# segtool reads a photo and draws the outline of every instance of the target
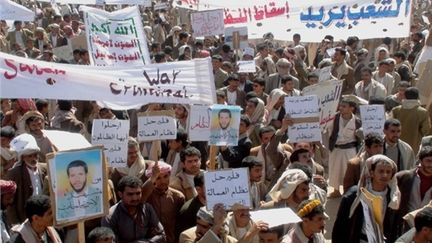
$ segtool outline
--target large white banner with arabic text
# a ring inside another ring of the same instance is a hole
[[[272,32],[277,40],[292,40],[293,34],[299,33],[303,42],[319,42],[327,35],[333,35],[335,39],[346,39],[350,36],[357,36],[361,39],[379,38],[386,37],[396,38],[409,36],[410,17],[412,0],[296,0],[292,1],[284,0],[245,0],[241,1],[223,0],[216,1],[212,0],[182,0],[176,2],[177,6],[203,11],[209,9],[224,9],[224,19],[225,27],[234,26],[247,26],[249,38],[262,38],[264,33]]]

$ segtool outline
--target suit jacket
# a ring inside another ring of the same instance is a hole
[[[403,218],[408,212],[409,214],[409,203],[408,203],[411,198],[411,193],[413,188],[414,180],[416,176],[417,172],[417,168],[409,170],[401,171],[396,174],[396,177],[401,195],[401,199],[399,209],[397,212],[397,216],[395,224],[396,224],[397,230],[397,234],[400,235],[404,233],[404,224],[405,222]]]
[[[220,89],[220,88],[224,87],[224,83],[227,78],[228,78],[228,73],[223,70],[220,68],[214,72],[214,77],[215,85],[216,89]]]
[[[229,168],[239,168],[243,159],[248,156],[249,156],[251,147],[252,147],[252,143],[250,139],[246,136],[239,138],[237,146],[230,146],[225,150],[220,152],[224,161],[228,162],[229,166]]]
[[[11,47],[11,49],[16,42],[16,30],[9,32],[6,38],[9,42]],[[22,38],[24,45],[29,37],[31,37],[31,31],[30,31],[26,29],[23,29],[19,32],[21,32]],[[25,48],[25,46],[22,46],[22,48]]]
[[[240,107],[245,108],[246,104],[246,94],[243,90],[237,89],[236,92],[236,100],[235,105],[242,106]],[[228,102],[228,87],[224,87],[219,90],[223,91],[225,93],[227,102]]]
[[[58,35],[55,37],[54,37],[51,35],[49,35],[49,41],[54,45],[53,39],[55,38],[57,40],[56,45],[57,46],[53,46],[53,48],[57,47],[61,47],[62,46],[67,45],[67,40],[64,36],[60,35]]]
[[[360,154],[360,155],[353,158],[348,161],[347,167],[343,181],[343,184],[344,192],[347,192],[352,186],[357,185],[360,179],[361,171],[364,164],[365,159],[366,155],[366,151]]]
[[[18,164],[7,172],[6,179],[14,181],[17,185],[17,189],[14,198],[14,206],[8,209],[9,222],[15,224],[23,222],[26,218],[24,207],[26,200],[33,195],[33,189],[31,179],[26,166],[24,162],[18,162]],[[44,179],[47,175],[47,169],[45,164],[38,163],[37,168],[40,178],[40,182],[43,188]]]
[[[269,76],[266,82],[265,91],[265,93],[270,94],[273,89],[280,88],[281,86],[281,77],[278,73],[274,73]],[[291,75],[289,75],[293,80],[295,89],[299,89],[300,87],[299,80],[295,77]]]

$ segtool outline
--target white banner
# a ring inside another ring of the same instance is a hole
[[[147,7],[151,7],[152,5],[151,0],[104,0],[105,4],[108,5],[126,4],[131,5],[139,5]]]
[[[9,0],[0,0],[0,19],[3,20],[11,20],[30,21],[34,21],[35,17],[35,12],[19,4]]]
[[[223,9],[216,9],[218,10],[204,11],[191,13],[191,23],[193,31],[193,36],[196,37],[209,36],[223,34],[224,32],[224,16]]]
[[[206,195],[207,209],[212,210],[214,205],[218,203],[223,203],[227,210],[236,203],[243,205],[250,208],[251,206],[251,199],[249,191],[249,177],[247,168],[239,168],[237,169],[204,172],[204,179],[206,187]]]
[[[336,115],[342,88],[342,81],[338,80],[331,80],[329,81],[325,81],[314,85],[308,86],[303,89],[302,94],[306,96],[309,95],[316,95],[318,98],[318,102],[320,111],[320,125],[322,130],[325,128],[327,123],[333,120]]]
[[[298,1],[276,0],[245,0],[241,1],[225,0],[200,0],[198,5],[198,1],[192,0],[182,0],[177,5],[198,10],[216,9],[224,8],[224,26],[247,26],[250,39],[262,38],[263,34],[271,31],[278,40],[292,40],[292,36],[296,33],[301,34],[301,40],[305,42],[320,42],[326,34],[331,34],[336,39],[346,39],[350,36],[356,36],[361,39],[380,38],[386,37],[399,38],[409,36],[411,8],[412,0],[387,0],[383,1],[363,0],[306,0]]]
[[[238,69],[238,73],[255,73],[256,71],[256,65],[254,60],[248,60],[246,61],[238,61],[237,63]]]
[[[126,107],[133,105],[151,103],[203,104],[212,104],[216,101],[212,69],[210,58],[160,64],[153,64],[142,67],[128,68],[96,67],[45,62],[10,55],[0,52],[0,77],[1,83],[0,98],[33,98],[79,100],[99,100],[108,101],[119,106]]]
[[[310,142],[321,141],[321,133],[319,120],[319,116],[318,99],[316,95],[312,95],[308,96],[303,96],[285,97],[285,107],[286,113],[291,118],[295,120],[294,125],[288,127],[288,135],[290,143],[303,142]]]
[[[188,133],[190,141],[208,141],[210,137],[210,106],[204,105],[192,105],[190,109],[189,122],[189,133]]]
[[[381,135],[384,135],[384,124],[386,119],[385,116],[385,112],[384,105],[361,105],[360,108],[360,115],[362,123],[363,130],[363,134],[366,136],[368,134],[373,133],[377,133]]]
[[[144,115],[139,114],[138,119],[138,127],[137,138],[140,142],[143,141],[149,141],[171,139],[176,139],[177,128],[176,123],[174,116],[171,112],[162,111],[158,112],[148,113],[152,115]],[[153,115],[154,114],[160,114],[158,115]]]
[[[92,65],[99,66],[141,66],[151,63],[146,39],[141,20],[140,14],[137,6],[130,7],[113,12],[108,12],[98,9],[82,6],[81,5],[80,10],[84,11],[84,18],[86,26],[86,31],[90,61]]]
[[[110,167],[127,167],[128,145],[128,140],[130,125],[130,120],[120,120],[97,119],[93,120],[92,133],[92,145],[104,145],[104,153],[107,157]]]

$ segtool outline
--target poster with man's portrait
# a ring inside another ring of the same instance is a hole
[[[104,215],[106,208],[106,181],[105,164],[101,147],[93,147],[81,150],[62,151],[49,155],[48,163],[50,183],[51,196],[55,206],[55,219],[56,225],[65,225],[84,220],[90,219]]]
[[[238,143],[239,134],[240,118],[241,107],[237,106],[218,105],[214,105],[209,109],[211,109],[210,136],[209,143],[210,145],[225,146],[236,146]]]

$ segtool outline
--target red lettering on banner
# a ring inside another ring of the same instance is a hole
[[[21,63],[16,64],[14,60],[6,59],[4,59],[6,66],[10,67],[11,68],[11,72],[5,71],[3,76],[7,79],[13,79],[18,75],[18,71],[21,72],[27,72],[30,74],[40,75],[47,74],[56,74],[65,75],[67,71],[57,69],[53,69],[48,67],[39,67],[36,65],[29,65]]]

